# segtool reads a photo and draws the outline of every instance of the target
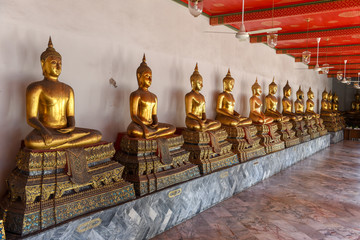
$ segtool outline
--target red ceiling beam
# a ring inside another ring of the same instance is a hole
[[[360,6],[359,0],[320,0],[303,4],[289,5],[281,7],[274,8],[274,19],[281,18],[286,18],[290,16],[306,16],[316,14],[326,13],[330,14],[335,11],[342,10],[346,11],[349,10],[353,10],[355,8]],[[210,18],[210,25],[236,24],[236,23],[241,22],[241,12],[237,13],[228,14],[212,16]],[[272,9],[261,9],[263,10],[246,11],[244,17],[246,22],[253,21],[266,20],[272,18]]]
[[[356,26],[352,27],[348,27],[335,29],[317,30],[313,31],[309,31],[308,36],[308,38],[316,38],[320,37],[323,38],[330,37],[347,36],[351,38],[352,35],[356,35],[360,34],[360,26]],[[297,32],[293,33],[279,33],[278,36],[278,42],[281,41],[294,40],[307,39],[307,32]],[[250,36],[250,42],[253,43],[265,43],[267,40],[267,35],[259,35],[257,36]]]
[[[346,77],[356,77],[357,79],[358,75],[356,72],[356,74],[354,73],[350,73],[352,74],[346,74]],[[328,78],[336,78],[336,74],[328,74],[328,76],[327,74]]]
[[[319,52],[326,53],[327,51],[329,52],[333,52],[352,51],[360,51],[360,44],[355,44],[353,45],[349,45],[329,46],[324,46],[319,48]],[[307,50],[307,49],[312,52],[316,52],[317,48],[316,47],[313,47],[309,48],[294,48],[280,49],[276,49],[276,53],[279,54],[301,54],[302,52]]]
[[[350,60],[357,60],[360,64],[360,54],[356,55],[345,55],[331,56],[327,56],[327,60],[330,64],[332,61],[336,61],[340,60],[344,61],[345,59]],[[318,56],[319,62],[324,61],[326,60],[326,56]],[[300,57],[296,57],[295,60],[295,62],[301,62],[302,60],[302,58]],[[316,61],[316,54],[313,58],[311,59]]]

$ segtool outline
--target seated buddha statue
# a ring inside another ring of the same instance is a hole
[[[321,107],[321,115],[323,116],[327,116],[332,117],[335,115],[331,112],[332,111],[328,109],[329,105],[328,100],[328,94],[326,90],[327,89],[325,89],[322,94]]]
[[[357,92],[355,95],[355,99],[351,104],[351,111],[354,112],[359,112],[360,110],[360,94]]]
[[[332,112],[333,112],[333,103],[332,105],[333,101],[333,96],[331,92],[331,89],[328,94],[327,101],[328,99],[328,108],[327,109]]]
[[[26,93],[26,117],[28,124],[35,129],[27,135],[24,142],[26,147],[30,149],[47,149],[75,147],[96,143],[100,141],[102,136],[100,132],[92,129],[76,128],[75,125],[74,99],[74,93],[72,88],[68,85],[59,81],[58,78],[62,69],[62,60],[61,56],[54,48],[50,37],[47,49],[41,55],[41,63],[44,79],[30,84],[27,88]]]
[[[251,119],[245,117],[241,117],[241,115],[237,112],[234,109],[235,104],[235,100],[231,92],[234,86],[235,79],[231,77],[230,68],[225,78],[223,80],[223,92],[219,94],[218,98],[217,99],[216,116],[216,120],[220,121],[222,125],[231,126],[243,126],[248,125],[252,123]]]
[[[310,87],[308,92],[307,93],[308,98],[306,102],[306,110],[305,112],[306,114],[316,118],[320,118],[320,115],[315,112],[314,109],[314,101],[313,103],[314,94],[311,89],[311,87]]]
[[[259,98],[262,92],[261,87],[258,83],[256,78],[256,82],[252,85],[252,91],[253,95],[250,99],[250,111],[249,118],[256,124],[268,124],[273,122],[275,120],[271,117],[267,116],[261,111],[262,103],[261,99]]]
[[[130,94],[130,113],[132,121],[129,125],[127,129],[127,133],[130,137],[150,139],[170,135],[176,131],[175,127],[169,124],[163,123],[158,123],[157,112],[157,98],[155,94],[151,93],[148,89],[151,85],[152,81],[152,71],[148,66],[146,62],[145,54],[144,54],[142,62],[138,68],[136,73],[138,84],[138,89]]]
[[[198,65],[197,63],[194,71],[190,78],[191,83],[192,91],[185,95],[185,103],[186,117],[185,122],[188,129],[196,131],[205,131],[216,130],[220,128],[221,124],[219,121],[207,119],[205,111],[205,98],[200,92],[203,86],[203,80],[201,76],[198,71]]]
[[[339,110],[339,100],[337,95],[334,91],[333,98],[332,107],[333,111],[334,111],[338,112]]]
[[[301,115],[306,119],[310,120],[312,117],[312,115],[306,115],[304,112],[304,104],[303,100],[304,98],[304,94],[302,90],[300,85],[299,88],[297,92],[296,93],[297,99],[294,104],[295,108],[295,112],[297,115]]]
[[[289,98],[291,95],[291,88],[289,85],[288,80],[287,82],[283,89],[283,94],[284,96],[282,100],[283,109],[283,113],[282,114],[289,117],[292,120],[297,121],[301,121],[303,117],[292,112],[292,103],[290,99]]]
[[[275,120],[273,121],[284,122],[288,122],[290,117],[284,116],[277,110],[278,99],[275,97],[275,95],[277,91],[277,85],[274,81],[274,77],[273,80],[269,86],[269,94],[265,97],[265,101],[266,105],[265,115],[273,118]]]

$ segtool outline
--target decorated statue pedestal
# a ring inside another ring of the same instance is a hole
[[[186,128],[184,129],[178,129],[178,131],[182,133],[185,143],[183,147],[190,152],[190,162],[195,164],[199,166],[201,174],[207,174],[215,171],[219,169],[227,167],[239,163],[237,155],[231,151],[232,144],[226,141],[228,135],[223,128],[216,130],[200,132],[202,131],[193,131]]]
[[[316,124],[318,131],[321,137],[322,136],[323,136],[327,134],[328,132],[325,126],[322,118],[317,118],[316,120]]]
[[[306,119],[305,122],[309,134],[311,139],[314,139],[320,137],[320,132],[319,134],[318,128],[316,124],[316,120],[314,119]]]
[[[123,180],[122,175],[124,167],[118,163],[109,159],[114,155],[115,151],[112,143],[101,142],[90,146],[53,150],[33,150],[22,148],[17,157],[17,165],[7,182],[10,190],[8,197],[1,202],[1,209],[5,222],[5,229],[9,232],[23,236],[93,211],[118,204],[135,198],[133,185]]]
[[[304,120],[290,120],[290,121],[293,125],[294,129],[296,133],[296,136],[300,139],[300,143],[309,141],[311,138],[308,132],[308,130],[306,126],[306,124]]]
[[[199,167],[189,162],[189,157],[190,153],[183,148],[184,140],[182,135],[172,135],[154,139],[131,138],[124,133],[119,133],[116,146],[120,145],[115,156],[115,160],[125,166],[124,177],[126,180],[134,184],[136,195],[141,196],[193,178],[200,176]]]
[[[257,134],[260,138],[261,139],[260,144],[264,146],[266,154],[281,150],[285,148],[285,142],[281,140],[281,136],[276,132],[278,128],[276,123],[273,123],[269,124],[254,124],[256,127],[258,132]]]
[[[293,128],[293,124],[290,122],[276,122],[278,129],[278,133],[280,134],[280,138],[283,142],[284,141],[286,149],[287,148],[296,145],[300,143],[300,139],[297,137],[295,131],[291,128]]]
[[[321,114],[321,118],[323,119],[323,124],[324,124],[327,131],[334,132],[338,131],[342,129],[338,122],[338,120],[334,117],[333,116],[329,116]]]
[[[228,135],[227,140],[229,142],[232,144],[232,149],[236,154],[237,152],[240,162],[244,162],[257,157],[265,155],[265,150],[264,146],[260,145],[260,137],[257,136],[257,129],[253,124],[248,126],[244,126],[240,127],[240,126],[235,127],[229,126],[223,126]]]

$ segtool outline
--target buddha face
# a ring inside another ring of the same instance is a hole
[[[311,100],[315,97],[314,96],[313,92],[308,92],[308,94],[307,94],[309,99]]]
[[[290,97],[291,95],[291,88],[284,90],[284,96],[286,97]]]
[[[231,92],[233,90],[234,84],[234,80],[225,80],[224,83],[224,91],[229,92]]]
[[[253,95],[258,96],[260,96],[262,93],[261,87],[259,86],[255,86],[257,87],[252,87]]]
[[[56,56],[50,56],[43,60],[42,59],[41,63],[43,71],[43,75],[48,79],[57,79],[61,73],[61,69],[62,65],[61,58],[60,58]]]
[[[322,98],[325,100],[327,100],[328,95],[327,92],[323,92],[322,94]]]
[[[199,77],[195,78],[191,80],[192,90],[195,91],[200,91],[202,89],[203,85],[203,81],[202,77]]]
[[[356,102],[359,102],[360,100],[360,94],[356,94],[355,97]]]
[[[152,72],[150,70],[146,70],[140,74],[138,74],[138,80],[140,89],[141,88],[149,88],[151,86],[152,80]]]
[[[269,85],[269,94],[273,95],[276,94],[277,90],[277,86],[275,85]]]

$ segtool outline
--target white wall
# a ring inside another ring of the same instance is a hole
[[[208,117],[213,118],[216,96],[222,89],[222,80],[229,66],[236,81],[233,93],[237,102],[236,110],[245,115],[249,113],[249,99],[251,95],[251,87],[257,76],[265,94],[268,90],[268,85],[275,74],[279,88],[279,100],[282,96],[282,88],[288,79],[293,89],[293,99],[300,84],[307,91],[310,85],[318,98],[324,88],[331,89],[331,81],[309,70],[295,70],[306,66],[299,63],[294,63],[294,59],[286,55],[276,55],[274,50],[263,44],[239,43],[234,36],[226,34],[205,34],[206,30],[225,31],[233,31],[225,27],[210,27],[208,18],[202,16],[195,18],[191,16],[186,8],[171,0],[147,0],[127,1],[109,0],[105,1],[93,0],[65,0],[61,1],[49,0],[45,1],[33,0],[0,0],[0,83],[0,114],[1,118],[0,139],[0,194],[4,194],[4,180],[15,165],[16,157],[20,142],[31,129],[25,122],[25,89],[28,84],[42,79],[42,75],[39,58],[41,53],[46,49],[49,35],[51,34],[55,49],[63,56],[63,69],[60,80],[72,86],[75,92],[77,126],[92,128],[102,131],[104,140],[115,141],[116,133],[125,130],[130,121],[128,100],[130,93],[138,88],[135,73],[141,61],[143,52],[147,54],[147,62],[153,72],[153,84],[150,89],[158,96],[159,106],[158,116],[161,122],[166,122],[179,126],[184,126],[184,95],[191,90],[189,80],[197,61],[204,80],[203,94],[206,98]],[[117,81],[118,88],[113,87],[108,83],[111,77]]]

